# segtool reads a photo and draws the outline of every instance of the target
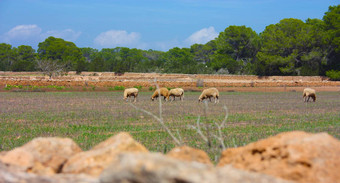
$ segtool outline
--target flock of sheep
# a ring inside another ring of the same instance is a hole
[[[165,101],[168,101],[170,97],[172,97],[170,101],[176,100],[175,99],[175,97],[179,97],[182,102],[184,99],[184,91],[182,88],[178,88],[172,89],[170,91],[166,88],[160,88],[155,91],[151,97],[152,102],[153,101],[159,97],[163,96]],[[205,99],[209,99],[210,103],[212,98],[214,99],[214,103],[218,103],[219,101],[219,91],[215,88],[209,88],[204,90],[203,90],[201,94],[198,99],[199,102],[201,102]],[[314,103],[316,100],[316,93],[314,89],[309,88],[305,88],[303,91],[303,96],[304,102],[309,102],[310,98],[312,98]],[[139,92],[137,88],[129,88],[124,90],[124,100],[128,100],[128,98],[133,96],[134,98],[135,103]]]

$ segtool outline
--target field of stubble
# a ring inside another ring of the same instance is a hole
[[[340,135],[340,92],[319,92],[315,103],[303,103],[301,92],[229,92],[221,93],[219,104],[208,103],[208,108],[202,103],[197,102],[200,92],[186,92],[183,103],[177,99],[173,102],[162,103],[162,116],[165,123],[177,137],[179,136],[184,144],[207,151],[212,158],[219,152],[220,142],[213,136],[218,134],[215,122],[220,123],[225,116],[224,104],[228,109],[228,118],[222,132],[223,139],[226,147],[241,146],[284,131],[301,130],[309,132],[326,132],[339,139]],[[72,138],[85,150],[89,149],[96,144],[122,131],[128,132],[138,141],[147,147],[151,151],[166,152],[176,145],[171,138],[154,118],[133,108],[129,104],[122,100],[122,92],[0,92],[0,151],[6,151],[22,145],[36,137],[50,137],[55,136]],[[150,101],[151,92],[141,92],[136,106],[159,115],[159,102]],[[201,116],[201,128],[203,132],[211,141],[210,148],[190,125],[196,125],[198,116]]]

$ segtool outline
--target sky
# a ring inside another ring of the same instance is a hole
[[[37,50],[39,43],[44,41],[47,37],[52,36],[73,42],[79,47],[89,47],[99,49],[105,48],[126,47],[147,50],[151,49],[165,51],[175,47],[189,47],[195,43],[202,44],[214,39],[229,26],[233,25],[250,27],[258,33],[264,31],[267,25],[279,23],[283,18],[296,18],[304,21],[308,18],[315,18],[322,19],[329,6],[339,5],[339,0],[0,0],[0,43],[10,44],[14,47],[27,44]]]

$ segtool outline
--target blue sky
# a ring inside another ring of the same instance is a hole
[[[195,43],[203,44],[213,39],[230,25],[244,25],[251,28],[258,33],[262,32],[267,25],[278,23],[282,18],[296,18],[304,21],[308,18],[322,18],[330,5],[338,5],[339,1],[329,0],[204,0],[80,0],[0,0],[0,43],[8,43],[15,47],[22,45],[29,45],[36,49],[38,48],[38,43],[43,41],[50,36],[59,37],[75,43],[78,47],[107,48],[113,48],[121,46],[146,50],[150,49],[166,51],[174,47],[188,47]]]

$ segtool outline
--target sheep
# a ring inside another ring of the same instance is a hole
[[[184,90],[181,88],[174,88],[176,89],[171,89],[169,92],[167,99],[169,100],[169,97],[172,96],[173,98],[174,99],[170,101],[176,100],[175,99],[175,97],[180,97],[180,100],[183,101],[184,97]]]
[[[314,89],[309,88],[305,88],[303,91],[303,96],[304,102],[309,102],[309,99],[312,98],[314,103],[316,100],[316,93]]]
[[[211,97],[213,97],[215,99],[215,103],[218,103],[219,102],[218,97],[219,99],[219,91],[215,88],[209,88],[204,90],[203,90],[200,96],[199,97],[198,101],[201,102],[205,99],[208,98],[209,98],[210,102],[211,101]]]
[[[160,88],[156,90],[151,97],[151,99],[153,102],[156,97],[156,100],[159,96],[159,95],[164,97],[164,99],[165,101],[168,97],[169,92],[167,88]]]
[[[128,98],[132,96],[134,96],[134,101],[135,103],[138,95],[138,91],[139,92],[137,88],[128,88],[124,90],[124,100],[128,101]]]

